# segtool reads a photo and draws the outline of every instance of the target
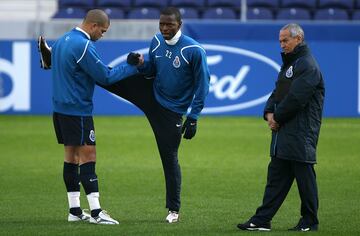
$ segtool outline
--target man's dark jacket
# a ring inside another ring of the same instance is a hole
[[[272,157],[309,163],[316,163],[316,150],[320,129],[325,92],[324,83],[318,64],[311,54],[309,49],[305,43],[301,43],[296,47],[292,53],[286,54],[282,53],[283,64],[279,73],[275,88],[267,102],[264,111],[264,117],[266,120],[266,113],[274,113],[274,119],[280,125],[280,129],[276,132],[272,132],[272,137],[270,153]]]

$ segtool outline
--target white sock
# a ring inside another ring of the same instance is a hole
[[[91,210],[100,209],[101,207],[100,208],[99,197],[99,192],[93,192],[89,194],[88,193],[87,197],[90,209]]]
[[[75,208],[80,207],[80,192],[67,192],[69,208]]]

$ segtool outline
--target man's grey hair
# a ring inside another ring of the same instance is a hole
[[[303,42],[305,36],[304,33],[304,32],[300,25],[299,25],[295,23],[291,23],[286,25],[281,28],[281,31],[288,29],[290,33],[290,35],[292,38],[298,36],[300,36],[302,39]]]

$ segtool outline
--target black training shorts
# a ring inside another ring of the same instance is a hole
[[[92,116],[75,116],[62,114],[55,112],[53,114],[53,122],[56,135],[59,144],[63,144],[66,146],[79,146],[87,144],[88,145],[95,145],[95,132],[93,120]]]

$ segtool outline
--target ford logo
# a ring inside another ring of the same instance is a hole
[[[258,53],[251,51],[235,47],[221,45],[207,44],[202,44],[207,52],[208,60],[208,64],[211,72],[210,89],[206,104],[210,104],[203,109],[202,113],[208,114],[212,114],[237,111],[250,108],[266,102],[272,91],[277,74],[280,70],[280,65],[274,61],[267,57]]]
[[[280,70],[280,65],[271,59],[258,53],[240,48],[228,46],[211,44],[201,44],[207,50],[207,59],[211,74],[209,95],[206,100],[206,105],[202,111],[203,114],[213,114],[238,111],[251,108],[266,102],[272,91],[277,74]],[[109,66],[115,66],[126,60],[127,54],[119,57],[112,61]],[[148,48],[143,48],[136,51],[142,54],[148,54]],[[114,95],[118,99],[124,100]]]

